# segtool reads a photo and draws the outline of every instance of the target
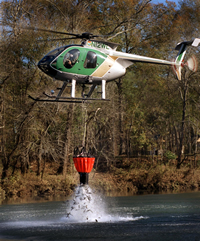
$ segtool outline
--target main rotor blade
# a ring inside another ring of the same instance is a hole
[[[23,27],[23,29],[31,30],[36,31],[40,31],[52,33],[59,34],[69,35],[74,36],[78,38],[80,35],[78,34],[69,33],[65,32],[58,31],[45,29],[40,28],[28,27]]]
[[[74,39],[79,38],[85,39],[89,39],[98,37],[103,38],[111,36],[111,34],[103,35],[93,35],[93,34],[89,32],[85,32],[81,34],[77,34],[64,32],[60,31],[50,30],[41,28],[29,27],[22,27],[23,29],[37,31],[45,32],[49,33],[60,34],[65,35],[74,36]]]
[[[59,41],[66,40],[77,39],[77,37],[73,37],[69,38],[65,38],[55,39],[51,39],[37,40],[37,42],[53,41]]]

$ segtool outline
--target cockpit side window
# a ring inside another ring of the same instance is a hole
[[[97,62],[97,56],[95,52],[89,51],[87,54],[84,64],[84,68],[96,68]]]
[[[67,68],[69,69],[73,67],[77,61],[79,57],[80,53],[81,52],[77,49],[73,49],[69,51],[65,54],[63,61],[63,65]]]

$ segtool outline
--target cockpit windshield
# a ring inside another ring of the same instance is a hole
[[[50,52],[46,55],[45,56],[42,60],[42,62],[44,62],[48,60],[48,62],[54,59],[68,47],[70,46],[62,46],[64,47],[60,47],[56,49],[54,49],[54,50]]]
[[[69,47],[70,46],[65,46],[58,48],[53,50],[53,51],[50,52],[46,55],[39,61],[38,66],[41,70],[47,74],[52,76],[52,77],[56,75],[56,70],[52,68],[51,68],[50,64],[51,64],[53,60],[55,64],[55,62],[54,59],[65,50],[65,49]]]

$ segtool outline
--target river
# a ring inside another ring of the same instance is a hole
[[[78,240],[97,241],[111,240],[122,241],[126,240],[163,241],[200,241],[200,192],[195,192],[172,194],[160,194],[112,197],[105,197],[96,193],[88,187],[77,187],[74,194],[69,200],[63,201],[38,202],[19,204],[8,204],[0,205],[0,240],[51,241]]]

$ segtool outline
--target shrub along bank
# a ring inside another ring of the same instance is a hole
[[[144,192],[153,193],[151,192],[176,191],[199,190],[200,186],[200,168],[182,167],[178,169],[174,166],[159,164],[155,166],[144,165],[132,167],[131,165],[121,165],[120,167],[112,166],[108,172],[97,172],[94,170],[90,173],[89,180],[90,186],[98,191],[102,192],[106,195],[130,195]],[[0,191],[0,199],[11,198],[40,197],[62,197],[70,195],[79,182],[79,175],[74,169],[64,177],[63,175],[57,175],[51,171],[50,167],[43,177],[37,176],[35,172],[31,172],[27,173],[22,176],[19,171],[14,174],[7,177],[1,182]]]

